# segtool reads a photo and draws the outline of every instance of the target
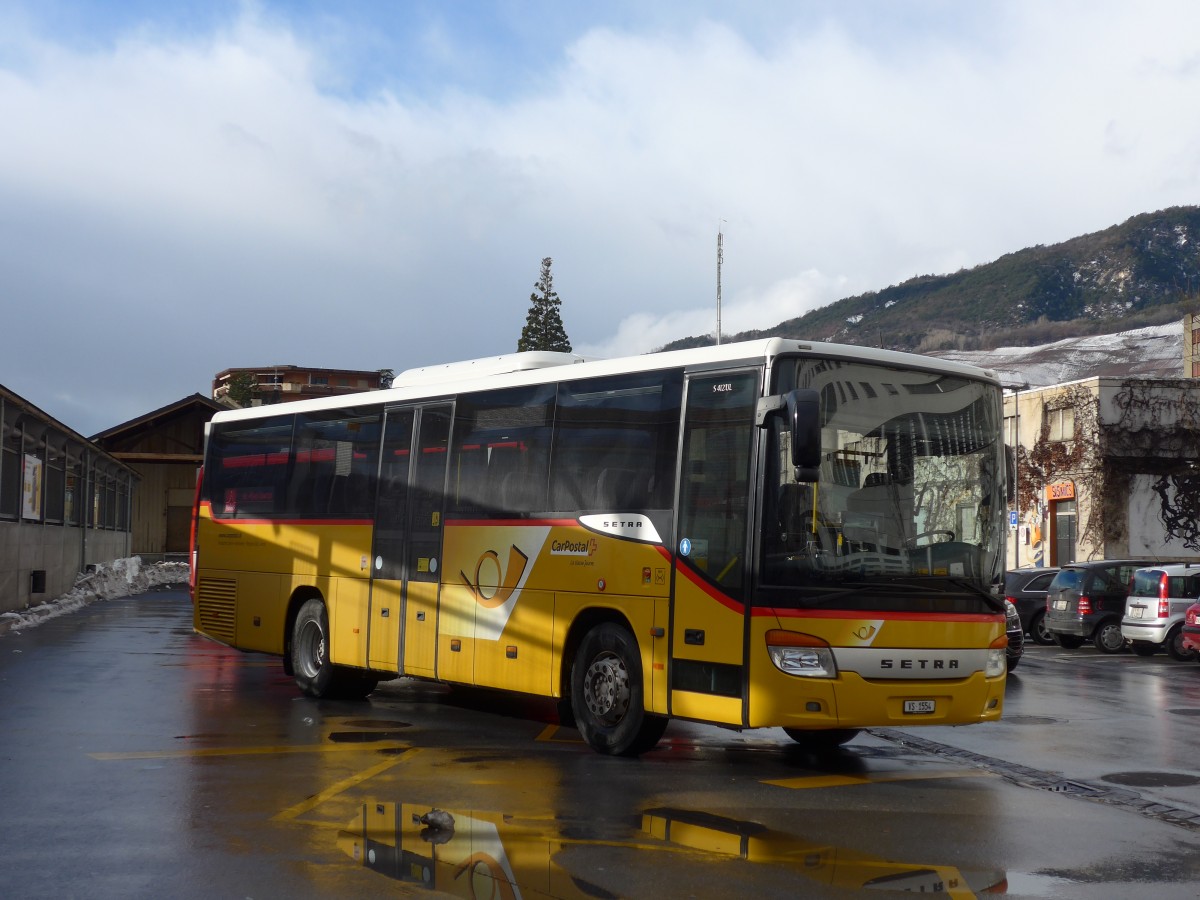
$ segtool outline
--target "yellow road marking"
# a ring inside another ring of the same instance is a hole
[[[411,749],[404,753],[384,760],[373,766],[332,785],[324,790],[300,803],[281,811],[272,817],[272,821],[291,820],[309,811],[335,796],[409,759],[418,751]]]
[[[980,770],[957,770],[933,770],[922,772],[884,772],[861,776],[845,775],[809,776],[765,781],[764,784],[795,789],[863,785],[863,784],[968,777],[995,777],[990,773]]]
[[[391,742],[370,743],[354,742],[353,743],[291,746],[202,748],[162,751],[141,751],[87,754],[93,758],[99,760],[169,759],[230,756],[327,753],[360,752],[367,750],[389,750],[410,749],[408,745]]]

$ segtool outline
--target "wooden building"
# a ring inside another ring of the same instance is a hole
[[[93,436],[96,444],[135,471],[141,477],[131,507],[132,552],[148,562],[187,552],[197,472],[202,461],[205,425],[216,411],[228,408],[198,393]]]

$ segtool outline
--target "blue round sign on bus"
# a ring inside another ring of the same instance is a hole
[[[692,548],[691,540],[687,538],[684,538],[680,540],[679,549],[680,555],[685,556],[689,556]]]

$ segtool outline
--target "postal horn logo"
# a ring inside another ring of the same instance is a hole
[[[487,550],[480,557],[475,568],[473,580],[460,570],[460,578],[472,593],[477,603],[485,608],[494,609],[503,606],[513,595],[520,582],[529,558],[515,545],[510,545],[507,566],[501,567],[499,555],[495,550]]]

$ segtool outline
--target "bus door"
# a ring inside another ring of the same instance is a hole
[[[449,403],[387,410],[381,456],[373,551],[369,657],[371,667],[405,674],[433,676],[435,663],[437,594],[442,532],[442,509],[452,409]]]
[[[671,637],[670,683],[672,715],[736,724],[743,721],[744,667],[747,615],[749,532],[755,438],[754,415],[759,389],[759,370],[692,373],[687,380],[678,505],[677,546]]]

